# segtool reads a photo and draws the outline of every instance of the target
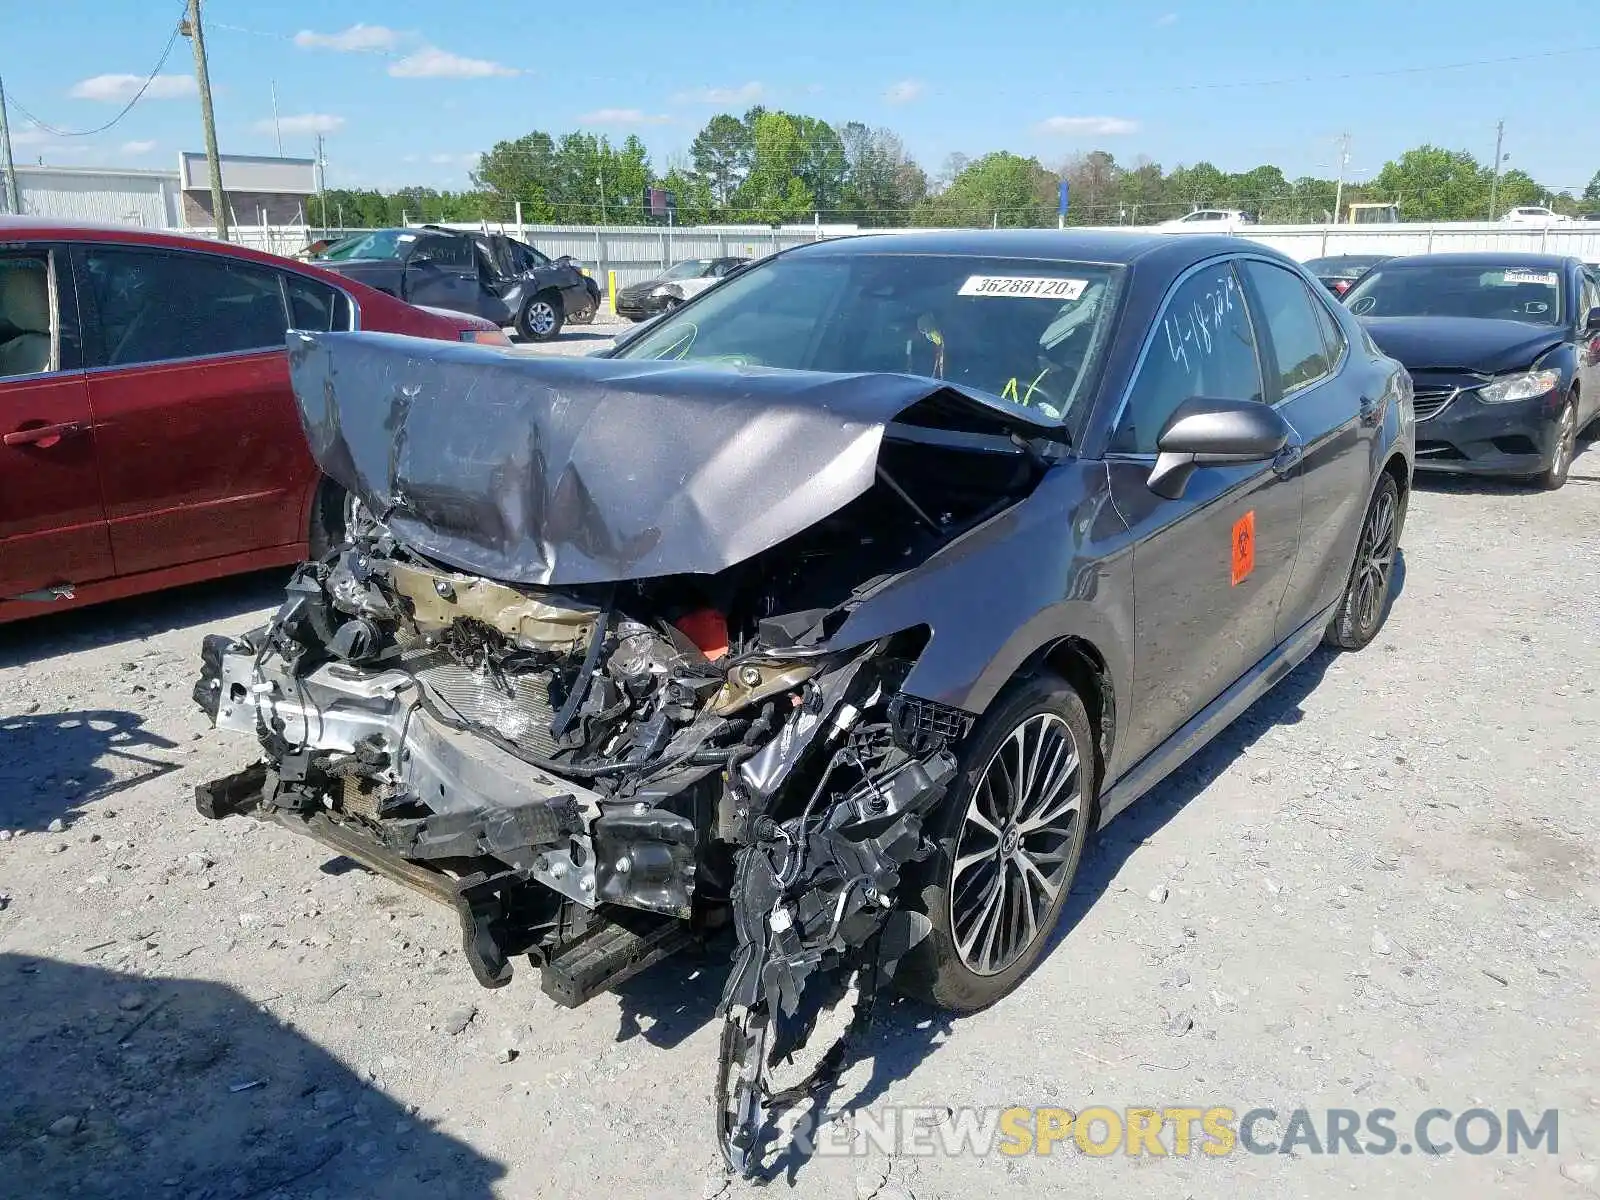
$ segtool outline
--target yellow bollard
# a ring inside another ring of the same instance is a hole
[[[612,312],[615,314],[617,301],[616,297],[617,291],[616,273],[613,268],[608,271],[608,287],[609,299]]]

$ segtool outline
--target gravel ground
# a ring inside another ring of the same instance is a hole
[[[1590,449],[1559,494],[1464,484],[1427,485],[1413,498],[1401,590],[1385,633],[1362,655],[1318,654],[1091,846],[1055,949],[1014,997],[984,1014],[957,1020],[903,1001],[886,1005],[859,1062],[827,1101],[830,1114],[891,1106],[1226,1106],[1283,1113],[1257,1137],[1275,1139],[1293,1108],[1394,1108],[1401,1133],[1426,1108],[1560,1110],[1559,1152],[1485,1155],[1091,1157],[1061,1149],[1048,1157],[787,1156],[773,1185],[802,1197],[962,1198],[985,1194],[1199,1197],[1562,1197],[1600,1194],[1599,838],[1593,825],[1599,765],[1600,450]],[[453,915],[272,826],[197,817],[192,785],[245,764],[252,746],[208,730],[187,697],[202,633],[245,631],[274,607],[282,576],[255,576],[2,628],[0,632],[0,1057],[0,1196],[310,1200],[564,1196],[741,1197],[758,1192],[715,1171],[709,1102],[724,954],[666,964],[573,1013],[552,1006],[526,971],[507,990],[481,991],[461,960]],[[597,328],[562,338],[560,351],[593,348]]]

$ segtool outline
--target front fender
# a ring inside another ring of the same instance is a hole
[[[930,638],[902,687],[908,693],[980,715],[1008,681],[1055,643],[1066,637],[1083,638],[1098,650],[1112,678],[1118,705],[1125,703],[1132,680],[1133,612],[1132,549],[1126,526],[1107,498],[1104,464],[1071,462],[1055,467],[1029,497],[948,545],[921,565],[892,579],[859,603],[831,642],[841,649],[919,625],[929,628]]]

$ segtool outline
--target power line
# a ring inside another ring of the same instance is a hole
[[[181,24],[176,24],[156,64],[131,99],[111,120],[94,129],[79,131],[64,130],[43,121],[13,97],[9,100],[13,107],[36,127],[54,136],[67,138],[92,136],[105,132],[120,122],[139,102],[161,72],[180,33]]]

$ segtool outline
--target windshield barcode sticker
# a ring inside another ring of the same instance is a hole
[[[995,276],[975,275],[967,278],[957,293],[962,296],[1039,298],[1061,301],[1079,300],[1087,286],[1087,280],[1054,277]]]
[[[1505,284],[1536,284],[1548,286],[1555,286],[1558,281],[1557,273],[1526,270],[1506,270],[1504,274]]]

